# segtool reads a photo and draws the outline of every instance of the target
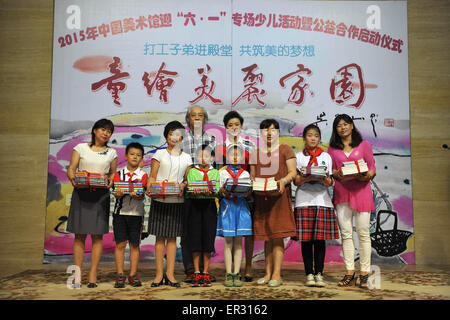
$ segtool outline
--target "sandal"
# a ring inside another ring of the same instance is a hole
[[[95,283],[91,283],[89,282],[87,286],[89,288],[95,288],[99,286]]]
[[[351,275],[345,275],[342,280],[338,283],[338,286],[343,287],[352,286],[356,284],[355,272]]]
[[[360,275],[359,278],[360,280],[359,287],[363,289],[368,289],[368,284],[367,284],[369,276],[369,274],[365,274],[367,275]]]

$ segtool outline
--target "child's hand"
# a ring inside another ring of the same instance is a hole
[[[332,178],[328,175],[327,177],[319,179],[319,182],[323,184],[323,185],[327,187],[332,185]]]
[[[124,195],[124,191],[122,189],[118,189],[114,191],[113,194],[117,199],[123,197]]]
[[[224,183],[220,189],[219,192],[220,195],[225,198],[229,200],[230,198],[230,194],[226,189],[225,187],[226,183]]]
[[[144,198],[144,194],[138,194],[135,192],[134,192],[130,194],[131,197],[135,199],[140,200]]]

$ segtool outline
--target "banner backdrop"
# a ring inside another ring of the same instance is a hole
[[[281,143],[288,143],[297,153],[303,150],[302,130],[307,125],[314,122],[322,129],[322,148],[327,149],[335,114],[346,113],[352,116],[356,126],[373,147],[377,170],[372,186],[376,209],[371,213],[372,264],[414,264],[414,245],[410,155],[407,19],[406,1],[338,1],[293,1],[211,0],[183,1],[55,0],[50,146],[44,263],[72,262],[73,234],[66,233],[65,228],[73,188],[67,178],[66,173],[73,149],[78,143],[90,141],[90,131],[94,121],[106,117],[117,126],[109,144],[118,152],[118,170],[127,165],[124,156],[126,144],[135,141],[145,145],[145,170],[149,172],[151,158],[157,149],[166,147],[162,133],[165,124],[173,119],[185,123],[185,111],[192,105],[202,105],[209,114],[206,131],[215,135],[220,144],[226,135],[222,120],[226,111],[235,110],[244,116],[244,135],[258,143],[257,135],[260,121],[269,117],[280,121]],[[302,261],[299,243],[286,238],[285,261]],[[340,241],[328,241],[326,262],[343,262]],[[141,242],[142,260],[153,259],[155,238],[150,237]],[[104,236],[104,261],[113,260],[114,241],[111,227],[110,233]],[[217,236],[213,261],[223,261],[223,239]],[[264,260],[263,242],[255,242],[254,261]],[[381,250],[384,243],[397,250]],[[88,238],[85,252],[90,253],[91,245]],[[146,198],[147,214],[151,204]]]

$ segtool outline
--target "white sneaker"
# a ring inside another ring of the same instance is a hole
[[[318,287],[325,287],[326,284],[325,283],[323,279],[323,277],[321,273],[318,273],[318,274],[314,276],[315,284]]]
[[[308,274],[306,278],[306,286],[311,287],[315,286],[316,284],[315,279],[313,274]]]

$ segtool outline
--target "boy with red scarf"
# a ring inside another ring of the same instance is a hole
[[[209,273],[209,268],[211,253],[214,249],[214,243],[216,234],[217,220],[217,212],[216,199],[211,196],[217,195],[220,188],[220,178],[219,171],[212,166],[214,159],[214,152],[208,145],[204,144],[196,150],[196,156],[198,165],[188,171],[187,182],[191,183],[195,181],[215,181],[216,185],[213,189],[205,192],[195,191],[194,196],[187,204],[187,224],[186,228],[187,232],[186,238],[189,242],[193,257],[194,269],[194,278],[191,283],[195,287],[203,286],[208,287],[212,285]],[[200,273],[200,258],[203,252],[203,273]]]
[[[328,154],[319,147],[321,136],[320,130],[315,124],[310,124],[303,130],[303,137],[305,145],[304,150],[296,155],[298,172],[305,167],[310,167],[325,166],[328,174],[325,178],[318,178],[312,175],[303,176],[300,172],[295,179],[294,184],[298,187],[296,191],[295,202],[295,212],[298,235],[298,240],[300,240],[303,260],[307,277],[306,282],[306,286],[315,286],[324,287],[323,274],[325,255],[325,240],[339,239],[339,235],[337,223],[333,205],[328,191],[328,187],[333,185],[333,181],[331,177],[332,171],[332,159]]]

